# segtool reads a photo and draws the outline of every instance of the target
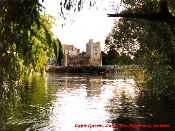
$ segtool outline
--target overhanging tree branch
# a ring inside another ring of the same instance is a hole
[[[110,17],[123,17],[134,18],[138,18],[147,20],[152,21],[161,21],[165,22],[170,25],[175,27],[175,16],[174,16],[169,12],[168,7],[168,1],[166,0],[160,0],[160,11],[158,13],[146,14],[133,13],[119,14],[107,14],[109,18]]]

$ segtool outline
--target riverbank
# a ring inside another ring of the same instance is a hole
[[[133,70],[140,69],[140,67],[136,65],[119,65],[112,68],[107,67],[109,66],[75,66],[77,67],[69,66],[65,67],[55,66],[49,66],[46,70],[46,72],[57,73],[69,73],[72,74],[70,73],[82,74],[80,73],[87,74],[117,74],[115,73],[120,74],[125,74],[125,75],[129,73],[127,72],[131,72],[129,74],[130,76],[133,72]]]
[[[53,67],[49,67],[46,71],[46,72],[61,73],[77,73],[92,74],[102,74],[107,73],[107,68],[100,66],[80,66],[72,67],[74,66],[61,67],[51,66]]]

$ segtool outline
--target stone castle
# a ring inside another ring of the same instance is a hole
[[[64,66],[100,66],[102,65],[102,61],[101,50],[100,42],[93,42],[93,39],[90,39],[88,43],[86,45],[86,52],[84,52],[80,53],[80,49],[77,48],[72,45],[68,45],[64,44],[62,46],[63,56],[62,63],[61,61],[63,67]]]

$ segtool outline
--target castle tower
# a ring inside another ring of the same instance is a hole
[[[96,66],[101,66],[102,64],[101,49],[100,42],[98,42],[94,43],[93,40],[94,39],[90,39],[88,43],[86,45],[86,56],[89,57],[89,65]]]

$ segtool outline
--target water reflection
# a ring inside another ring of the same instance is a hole
[[[3,98],[2,96],[0,101],[6,103],[2,105],[1,106],[1,110],[5,112],[4,116],[0,116],[1,120],[1,122],[4,122],[0,129],[3,130],[14,130],[18,131],[27,129],[27,128],[35,126],[38,127],[40,126],[43,120],[47,119],[50,113],[51,101],[52,98],[53,100],[52,93],[53,95],[56,89],[50,89],[46,91],[44,84],[45,84],[45,80],[43,77],[37,78],[39,77],[34,77],[32,78],[26,78],[24,82],[24,87],[18,87],[18,92],[16,93],[11,92],[11,96],[5,96],[7,100],[2,99]],[[13,100],[9,99],[13,96],[19,98]],[[16,102],[14,103],[16,104],[12,104],[12,101]],[[48,93],[46,95],[46,92],[50,92]]]
[[[99,124],[103,126],[115,124],[141,124],[148,123],[154,116],[151,110],[147,110],[146,105],[143,104],[145,99],[140,98],[140,92],[137,88],[136,84],[133,78],[125,78],[122,76],[101,76],[79,75],[66,75],[50,74],[46,74],[46,76],[40,78],[36,77],[25,80],[25,86],[18,95],[18,102],[16,105],[8,104],[11,106],[6,106],[3,111],[7,110],[4,116],[0,116],[1,120],[1,124],[3,120],[3,127],[1,126],[0,130],[12,130],[21,131],[25,130],[27,131],[31,130],[46,131],[60,131],[87,130],[101,131],[126,130],[136,130],[129,128],[95,127],[91,128],[87,127],[80,127],[81,124],[91,125],[99,125]],[[1,103],[4,102],[9,103],[1,98]],[[172,116],[172,111],[169,115],[165,114],[168,116]],[[170,122],[174,121],[169,117]]]
[[[75,124],[98,124],[103,122],[104,124],[105,120],[106,119],[104,119],[107,115],[103,107],[104,105],[104,100],[100,97],[99,96],[101,93],[102,76],[59,76],[54,80],[58,80],[58,84],[60,80],[61,84],[58,87],[59,89],[57,93],[57,98],[54,102],[53,111],[52,109],[52,114],[50,117],[50,125],[51,126],[42,128],[41,130],[45,129],[46,130],[50,129],[51,130],[57,129],[62,130],[69,130],[76,129],[78,130],[80,128],[75,128]]]
[[[91,76],[87,77],[86,81],[87,79],[87,88],[86,89],[87,93],[87,97],[98,96],[101,94],[102,79],[102,76],[92,76],[90,77]]]
[[[53,103],[53,108],[52,113],[50,117],[50,123],[49,127],[40,128],[40,130],[52,130],[56,129],[63,130],[85,130],[90,128],[80,128],[75,128],[75,124],[100,124],[105,125],[108,123],[112,124],[112,120],[122,114],[123,110],[127,110],[127,106],[135,102],[136,97],[135,84],[133,79],[126,79],[125,81],[122,79],[112,79],[104,78],[101,76],[64,76],[60,76],[56,75],[48,85],[54,85],[58,87],[57,98]],[[90,130],[113,130],[113,128],[105,127],[107,128],[92,128]],[[137,114],[134,109],[124,113],[127,115],[133,111],[133,114]],[[128,99],[129,103],[126,102]]]

